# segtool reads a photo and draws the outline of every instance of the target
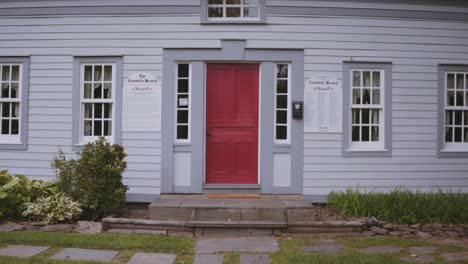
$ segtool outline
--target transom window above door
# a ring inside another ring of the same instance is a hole
[[[206,13],[202,12],[202,22],[207,23],[265,23],[264,8],[264,0],[202,0],[203,6]]]

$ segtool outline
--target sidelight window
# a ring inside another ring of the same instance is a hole
[[[276,143],[289,143],[290,133],[290,64],[276,64],[275,85],[275,120],[274,137]]]
[[[176,142],[189,142],[190,138],[190,100],[191,86],[190,82],[191,74],[191,65],[187,63],[177,63],[176,94]]]

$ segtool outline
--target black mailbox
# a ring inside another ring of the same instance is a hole
[[[302,119],[303,117],[303,102],[301,101],[293,101],[292,104],[292,117],[295,119]]]

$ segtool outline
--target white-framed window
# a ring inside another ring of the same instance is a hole
[[[384,70],[380,69],[351,69],[350,77],[351,89],[350,103],[351,111],[350,134],[350,149],[361,150],[379,150],[384,149],[384,137],[385,97],[385,77]]]
[[[444,129],[445,133],[444,134],[445,150],[468,150],[468,72],[448,71],[450,72],[445,72],[444,85]]]
[[[21,120],[22,76],[22,64],[0,64],[0,143],[21,143]]]
[[[176,76],[175,117],[175,141],[179,143],[186,143],[190,142],[190,119],[191,113],[190,109],[191,105],[191,64],[186,62],[176,63]]]
[[[109,142],[114,142],[115,120],[114,121],[115,111],[115,102],[116,70],[115,64],[111,63],[82,63],[80,67],[80,141],[82,144],[97,140],[100,136],[104,136]]]
[[[290,104],[291,106],[290,99],[291,101],[290,91],[291,87],[290,82],[291,65],[286,63],[277,63],[275,70],[276,71],[275,78],[275,96],[274,111],[275,115],[274,128],[274,142],[281,144],[286,144],[290,143],[290,125],[291,121],[290,118],[291,114]]]
[[[260,15],[261,9],[260,0],[207,0],[207,17],[208,21],[233,20],[260,20]]]

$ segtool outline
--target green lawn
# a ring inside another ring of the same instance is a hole
[[[85,234],[70,234],[35,232],[12,232],[10,233],[0,233],[0,247],[16,244],[50,246],[50,249],[35,257],[27,259],[23,259],[7,257],[0,257],[0,263],[34,264],[94,263],[88,262],[59,261],[47,259],[64,247],[75,247],[95,249],[105,249],[120,250],[121,252],[112,263],[126,263],[135,252],[177,253],[176,263],[193,263],[195,240],[190,238],[182,237],[171,237],[155,235],[95,234],[91,235]],[[437,258],[436,264],[444,263],[437,255],[444,252],[462,252],[462,248],[407,239],[388,237],[376,237],[366,238],[352,237],[336,238],[337,242],[345,245],[346,249],[344,253],[332,255],[322,254],[310,254],[301,252],[303,246],[316,242],[319,238],[292,238],[284,237],[278,239],[280,250],[270,255],[272,264],[301,264],[332,263],[387,264],[406,263],[399,260],[401,256],[409,255],[406,250],[410,246],[435,246],[440,249],[433,254]],[[392,245],[403,249],[403,254],[385,255],[361,254],[358,249],[378,245]],[[224,264],[238,264],[240,253],[225,253]]]

